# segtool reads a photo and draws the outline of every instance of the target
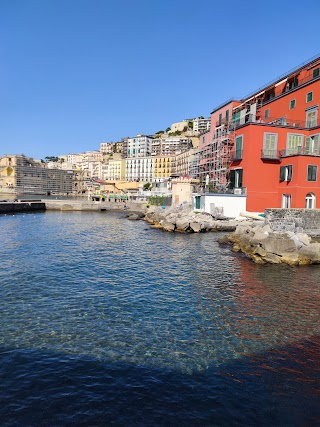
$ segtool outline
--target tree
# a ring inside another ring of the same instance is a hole
[[[166,128],[166,132],[168,132],[172,129],[169,127],[168,127]]]
[[[59,160],[60,159],[56,156],[46,156],[45,159],[47,162],[58,162]]]
[[[164,134],[164,132],[165,131],[161,130],[155,133],[156,135],[160,134]]]
[[[143,191],[147,191],[151,190],[152,186],[152,184],[150,183],[145,183],[143,186]]]

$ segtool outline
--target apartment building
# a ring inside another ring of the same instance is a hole
[[[172,171],[174,175],[181,176],[192,176],[193,172],[192,167],[197,160],[198,160],[196,156],[196,149],[191,149],[176,155],[175,158],[174,167]]]
[[[156,138],[152,140],[151,147],[151,154],[154,156],[167,156],[181,153],[188,150],[192,147],[192,142],[191,138],[183,137],[168,137],[166,138]]]
[[[176,157],[173,155],[169,156],[160,156],[154,157],[154,164],[153,181],[160,181],[164,179],[168,179],[172,174],[175,169],[175,161]]]
[[[209,131],[211,126],[211,118],[209,117],[207,118],[199,117],[194,119],[193,120],[193,131],[201,133]]]
[[[0,158],[0,193],[5,194],[41,194],[62,193],[67,194],[72,193],[73,187],[73,171],[58,169],[49,169],[46,164],[23,155],[7,155]]]
[[[123,152],[123,141],[119,142],[104,142],[100,143],[100,153],[105,154],[110,154],[117,153],[122,154]]]
[[[154,167],[154,158],[149,156],[147,157],[127,158],[125,161],[126,168],[125,177],[126,181],[135,181],[148,182],[152,182],[153,178]]]
[[[136,137],[128,138],[126,143],[127,147],[127,158],[142,158],[151,155],[152,141],[153,138],[149,136],[143,135],[137,135]]]
[[[319,175],[320,157],[319,145],[320,129],[318,112],[320,101],[320,58],[317,57],[297,67],[292,71],[281,76],[272,83],[256,91],[244,99],[228,101],[211,112],[211,130],[203,135],[200,142],[198,175],[203,182],[207,174],[211,184],[222,191],[231,191],[247,194],[247,210],[252,211],[262,211],[267,207],[302,208],[314,208],[320,205],[320,179]]]

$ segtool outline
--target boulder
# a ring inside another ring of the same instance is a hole
[[[320,263],[320,243],[311,243],[307,246],[302,246],[302,247],[299,251],[299,260],[300,264]]]
[[[186,231],[189,227],[189,218],[184,216],[184,217],[176,219],[176,227],[177,231]]]
[[[306,246],[310,244],[311,240],[311,237],[309,236],[305,233],[297,233],[296,236],[302,244]]]
[[[196,233],[199,233],[201,230],[201,225],[199,223],[195,222],[191,222],[190,224],[190,228]]]
[[[266,262],[274,264],[280,264],[282,262],[280,257],[276,255],[271,253],[267,253],[263,258]]]
[[[140,220],[141,218],[139,215],[135,214],[130,214],[128,217],[129,220]]]
[[[267,252],[272,253],[281,256],[287,253],[291,253],[296,251],[297,249],[295,242],[286,235],[282,235],[273,233],[274,234],[270,235],[265,239],[261,242],[261,245]]]
[[[166,231],[173,232],[175,229],[175,224],[171,222],[164,220],[162,222],[161,220],[161,225],[164,230]]]

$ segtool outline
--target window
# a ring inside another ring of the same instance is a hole
[[[219,125],[223,124],[222,123],[222,113],[220,113],[219,116]]]
[[[290,104],[289,108],[292,109],[296,107],[296,100],[294,99],[290,101]]]
[[[315,135],[313,135],[311,136],[306,138],[305,150],[305,154],[308,155],[319,155],[319,134]]]
[[[269,118],[270,114],[270,109],[266,109],[264,113],[264,118],[267,119]]]
[[[243,174],[243,169],[233,169],[235,170],[230,170],[230,184],[229,186],[231,189],[236,188],[242,188]]]
[[[234,160],[240,160],[242,159],[243,143],[243,135],[236,137],[235,145]]]
[[[237,124],[240,123],[240,111],[237,112],[233,114],[233,122]]]
[[[263,152],[264,155],[270,157],[276,157],[277,155],[277,146],[278,134],[274,133],[264,133]]]
[[[287,137],[287,147],[286,154],[288,155],[292,155],[299,154],[302,152],[302,148],[304,139],[304,135],[302,134],[288,134]]]
[[[307,181],[313,182],[317,181],[317,166],[313,165],[308,165]]]
[[[291,194],[283,194],[282,197],[282,208],[291,208]]]
[[[319,77],[320,73],[320,68],[317,68],[313,70],[313,78]]]
[[[291,181],[292,179],[292,165],[288,165],[286,166],[281,166],[280,169],[280,181]]]
[[[317,115],[318,111],[317,108],[312,108],[306,112],[306,121],[307,127],[313,127],[317,125]]]
[[[230,121],[229,120],[229,110],[226,110],[226,122]]]
[[[306,98],[306,102],[309,102],[313,100],[313,92],[309,92],[308,94],[307,92]]]
[[[305,206],[308,209],[315,209],[316,207],[316,198],[314,194],[312,193],[307,193],[305,201],[306,201]]]

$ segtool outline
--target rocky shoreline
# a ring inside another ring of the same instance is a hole
[[[225,218],[219,219],[214,218],[211,214],[192,211],[189,206],[181,205],[163,209],[157,206],[149,206],[144,214],[143,219],[150,224],[152,228],[157,228],[169,232],[194,233],[198,233],[216,231],[234,231],[239,223],[238,221]],[[135,214],[129,214],[127,219],[142,219],[141,215]]]
[[[301,265],[320,264],[320,243],[312,240],[310,236],[305,233],[285,232],[274,232],[269,225],[265,225],[265,220],[240,218],[236,219],[218,219],[207,213],[198,213],[190,210],[190,207],[183,205],[164,209],[160,207],[149,207],[145,213],[128,213],[127,218],[134,220],[143,219],[149,223],[152,228],[157,228],[167,232],[196,233],[219,231],[232,232],[220,240],[220,243],[227,243],[232,245],[232,250],[243,253],[256,263],[263,264],[267,263],[276,264]]]
[[[301,265],[320,264],[320,243],[313,241],[311,237],[304,233],[287,232],[283,233],[272,231],[269,225],[250,225],[239,224],[234,232],[228,235],[227,238],[222,240],[221,243],[226,242],[231,243],[233,251],[240,251],[245,254],[256,263],[262,264],[267,263],[276,264]]]

